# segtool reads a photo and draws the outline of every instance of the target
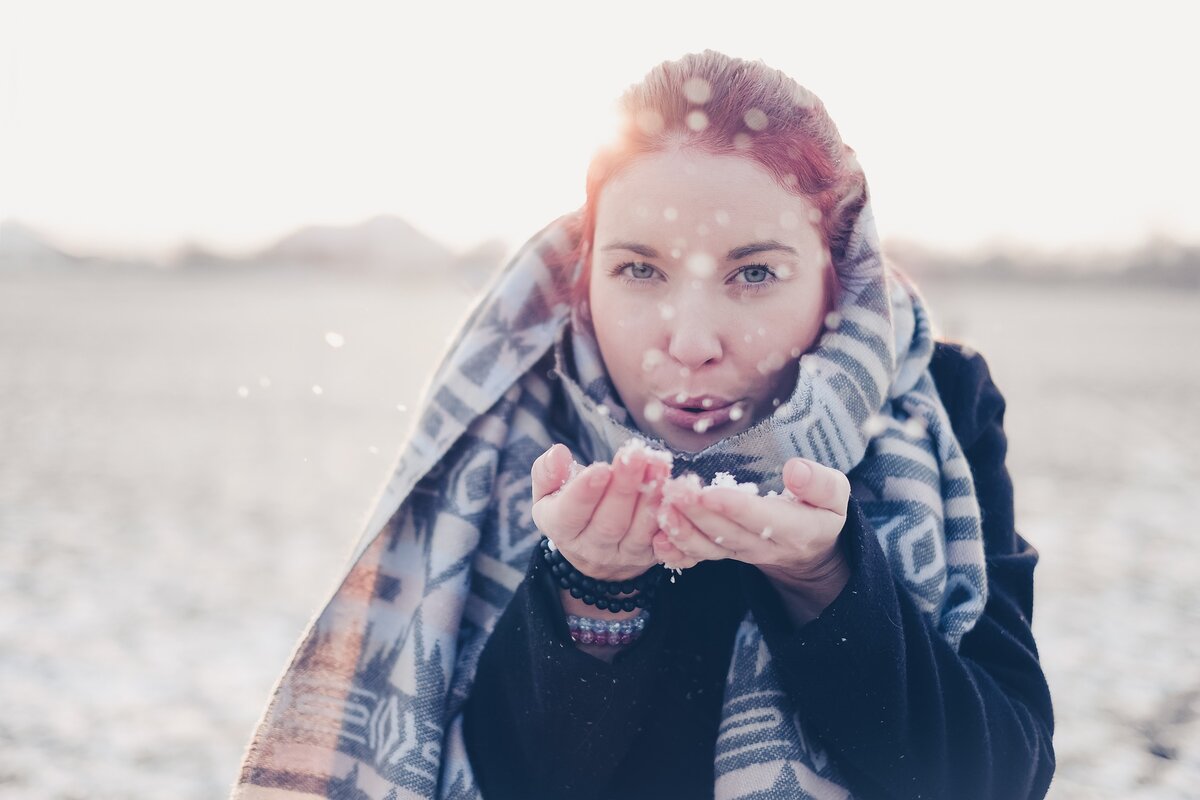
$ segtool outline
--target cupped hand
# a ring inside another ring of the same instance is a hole
[[[734,559],[758,566],[767,575],[795,585],[820,582],[845,566],[836,543],[846,521],[850,490],[849,480],[842,472],[807,459],[791,458],[784,464],[783,483],[787,490],[783,495],[761,496],[731,488],[716,487],[672,493],[671,501],[663,506],[662,532],[653,535],[653,545],[657,558],[670,566],[686,568],[704,560]]]
[[[555,444],[539,457],[532,466],[533,496],[532,516],[535,524],[574,567],[586,575],[601,580],[623,580],[637,577],[659,562],[651,541],[658,530],[657,514],[663,484],[669,475],[669,466],[636,448],[619,450],[612,464],[604,462],[592,464],[571,477],[573,459],[566,445]]]

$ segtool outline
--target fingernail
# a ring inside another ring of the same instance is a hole
[[[810,465],[803,461],[796,461],[792,463],[791,472],[791,477],[793,481],[798,483],[806,481],[812,476],[812,469]]]
[[[609,470],[599,470],[592,475],[589,481],[589,486],[592,488],[601,488],[608,482],[610,475]]]

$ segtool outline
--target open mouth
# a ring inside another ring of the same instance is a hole
[[[664,402],[663,418],[672,425],[698,433],[704,433],[718,428],[741,416],[742,412],[738,401],[717,400],[712,398],[689,398],[682,403],[674,402]]]

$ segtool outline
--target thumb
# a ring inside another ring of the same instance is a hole
[[[799,498],[803,498],[811,484],[814,472],[811,463],[806,459],[795,457],[785,463],[783,473],[783,482],[786,489]]]
[[[534,462],[531,472],[533,501],[537,502],[541,498],[558,490],[566,480],[569,474],[572,459],[569,449],[560,442],[553,445]]]

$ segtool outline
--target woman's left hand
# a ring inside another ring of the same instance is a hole
[[[849,480],[842,472],[807,459],[791,458],[783,465],[783,484],[795,498],[782,495],[764,497],[731,488],[712,487],[674,497],[664,508],[664,530],[652,538],[656,556],[669,566],[688,568],[703,560],[734,559],[758,566],[780,589],[803,593],[812,589],[825,596],[841,590],[849,572],[836,542],[846,522],[850,490]]]

